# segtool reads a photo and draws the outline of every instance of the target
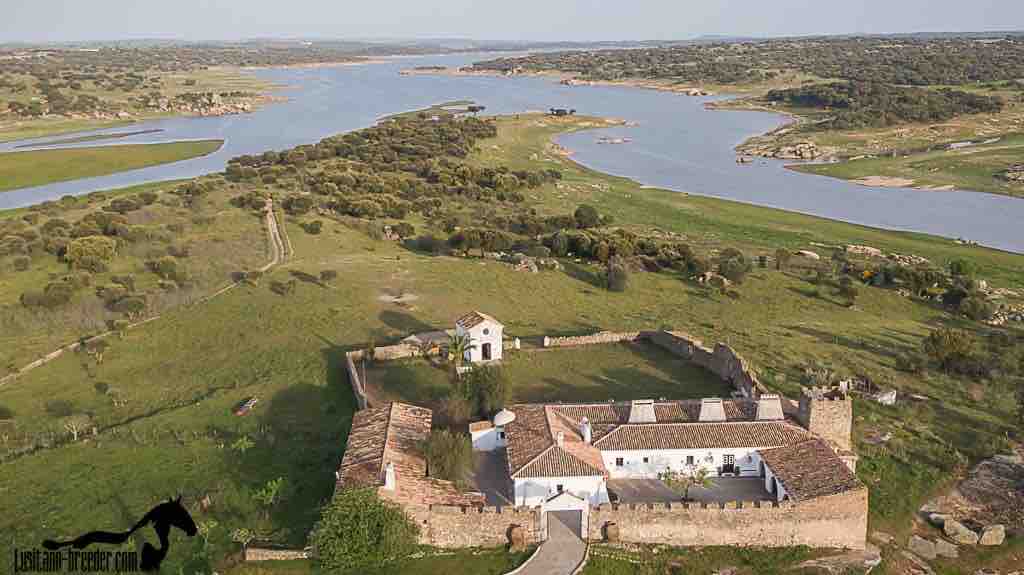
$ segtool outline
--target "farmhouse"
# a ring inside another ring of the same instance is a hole
[[[461,490],[455,483],[433,477],[421,449],[433,426],[431,409],[399,402],[376,404],[369,399],[355,367],[358,351],[347,354],[346,369],[361,410],[355,414],[344,457],[336,474],[336,490],[369,486],[382,498],[397,503],[420,528],[420,543],[440,547],[498,546],[512,542],[565,544],[565,532],[579,542],[605,540],[685,546],[729,545],[774,547],[799,546],[864,549],[867,535],[868,490],[855,476],[857,457],[852,451],[852,400],[843,389],[804,388],[796,401],[769,393],[743,359],[724,343],[710,348],[683,332],[659,330],[543,338],[543,348],[596,346],[626,342],[653,345],[707,370],[732,387],[732,398],[646,399],[592,403],[525,403],[506,406],[488,420],[469,423],[472,447],[478,453],[474,491]],[[486,314],[472,312],[457,319],[455,332],[472,343],[462,359],[475,363],[500,360],[504,327]],[[376,358],[414,357],[423,346],[411,346],[408,338],[400,345],[376,349]],[[681,494],[663,479],[666,472],[677,478],[697,475],[709,478]],[[442,344],[451,331],[416,335]]]
[[[470,429],[475,449],[482,451],[505,449],[512,499],[517,506],[539,506],[554,495],[567,492],[596,506],[612,501],[617,480],[657,480],[665,471],[692,475],[701,470],[713,477],[756,478],[762,482],[764,499],[778,502],[805,499],[860,487],[853,471],[855,457],[848,450],[849,410],[823,415],[814,411],[832,402],[850,402],[840,396],[826,399],[822,391],[806,391],[807,398],[789,420],[784,414],[782,397],[763,393],[758,399],[707,399],[692,401],[635,400],[629,403],[518,405],[501,412],[491,424],[477,423]],[[848,430],[845,437],[836,437],[835,428]],[[625,481],[625,488],[637,484]],[[751,482],[739,483],[749,489]]]

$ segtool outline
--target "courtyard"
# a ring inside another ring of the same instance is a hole
[[[688,494],[690,502],[707,503],[720,503],[738,501],[771,501],[773,497],[764,489],[764,480],[760,478],[715,477],[710,479],[711,484],[709,488],[692,487]],[[681,495],[673,491],[663,482],[657,479],[608,479],[609,494],[616,496],[620,504],[662,503],[682,501]]]
[[[519,350],[505,349],[505,356],[500,363],[512,384],[512,403],[627,401],[633,399],[663,398],[682,399],[728,396],[733,389],[710,372],[646,343],[619,343],[566,348],[534,348]],[[376,363],[366,368],[367,392],[375,402],[405,401],[423,405],[434,405],[448,395],[450,388],[450,365],[438,359],[413,358]]]

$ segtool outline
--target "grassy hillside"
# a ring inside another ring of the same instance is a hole
[[[14,152],[0,154],[0,192],[9,190],[83,178],[99,176],[194,158],[214,152],[223,144],[223,140],[201,140],[194,141],[153,144],[138,144]]]
[[[633,273],[626,293],[603,289],[603,267],[566,260],[566,270],[523,273],[494,260],[419,253],[366,233],[367,223],[327,214],[317,235],[304,230],[309,217],[285,217],[295,256],[254,284],[241,287],[207,303],[169,307],[160,319],[112,340],[101,362],[85,354],[67,354],[0,387],[0,403],[14,418],[3,422],[0,473],[5,512],[0,515],[0,538],[16,546],[126,523],[158,499],[182,492],[189,502],[210,496],[211,508],[194,516],[211,528],[210,542],[178,540],[164,568],[169,572],[223,569],[238,546],[230,540],[233,529],[250,528],[262,539],[300,547],[322,503],[331,493],[355,404],[341,365],[344,352],[431,327],[450,327],[458,315],[475,307],[502,320],[510,336],[672,327],[733,346],[757,368],[768,387],[787,394],[798,392],[807,365],[826,364],[840,376],[855,375],[931,399],[889,408],[857,399],[855,432],[861,460],[858,473],[871,490],[871,529],[883,529],[905,540],[916,507],[971,462],[1000,450],[1012,429],[1012,380],[963,380],[932,369],[916,375],[897,369],[900,353],[918,349],[923,338],[938,326],[956,326],[981,335],[989,330],[951,314],[936,303],[902,297],[893,290],[864,287],[852,308],[799,272],[756,267],[731,298],[707,289],[677,272]],[[941,265],[954,258],[969,257],[993,286],[1020,288],[1024,282],[1024,257],[919,234],[889,232],[731,202],[650,189],[576,166],[549,143],[553,133],[599,125],[597,119],[498,118],[498,138],[485,141],[468,160],[473,164],[561,170],[562,180],[525,191],[524,204],[542,214],[569,214],[580,203],[590,203],[628,229],[680,234],[701,254],[734,246],[753,256],[789,249],[853,243],[924,256]],[[192,251],[189,264],[212,270],[249,269],[264,256],[253,213],[227,203],[237,193],[260,188],[279,196],[299,190],[298,184],[227,183],[214,176],[197,209],[205,216],[216,215],[216,227],[187,223],[178,241],[207,241]],[[525,362],[513,387],[514,400],[575,400],[580,394],[571,377],[538,385],[545,369],[572,365],[540,357]],[[18,366],[48,350],[37,342],[56,332],[78,336],[55,316],[3,341],[5,346],[33,350],[13,353]],[[585,394],[627,400],[631,392],[617,381],[614,366],[594,360]],[[131,214],[141,221],[188,217],[189,209],[157,203]],[[445,567],[451,573],[486,573],[505,562],[490,556]],[[257,491],[279,476],[287,481],[282,502],[269,507],[258,502]],[[216,264],[230,257],[228,247],[248,245],[249,261]],[[232,407],[253,396],[260,401],[249,416],[234,417]],[[886,445],[870,445],[863,438],[885,432],[894,436]],[[420,216],[408,217],[419,231],[441,232]],[[17,288],[0,290],[3,301],[16,306]],[[325,269],[339,272],[336,281],[315,280]],[[469,217],[493,207],[465,205]],[[293,288],[281,295],[270,288],[293,281]],[[69,425],[83,429],[73,442]],[[415,294],[394,304],[394,294]],[[627,572],[609,565],[603,573]]]

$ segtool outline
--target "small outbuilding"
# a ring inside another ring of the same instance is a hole
[[[466,336],[470,339],[471,345],[464,355],[464,360],[469,363],[476,363],[502,360],[503,325],[492,317],[477,311],[473,311],[459,318],[456,322],[456,336]]]

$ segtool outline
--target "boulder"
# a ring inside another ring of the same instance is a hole
[[[935,559],[937,555],[936,547],[934,543],[917,535],[913,535],[908,543],[908,548],[911,552],[919,557],[926,559]]]
[[[997,546],[1002,544],[1005,541],[1006,533],[1004,525],[990,525],[983,528],[979,541],[979,545],[990,546]]]
[[[950,558],[958,558],[958,546],[950,542],[939,539],[934,542],[934,546],[936,553],[939,557]]]
[[[976,545],[978,542],[978,534],[974,532],[961,523],[948,517],[944,522],[943,529],[945,535],[958,544],[969,545]]]
[[[887,533],[879,531],[875,531],[870,534],[870,538],[872,541],[884,546],[890,544],[894,540],[893,536]]]
[[[943,528],[946,520],[950,517],[948,515],[940,513],[929,513],[927,516],[928,522],[935,526],[939,528]]]

